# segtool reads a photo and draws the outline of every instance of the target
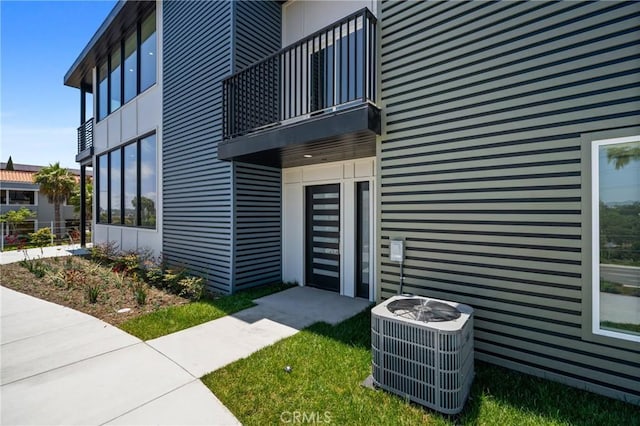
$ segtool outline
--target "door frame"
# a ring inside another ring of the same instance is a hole
[[[337,292],[341,294],[343,282],[343,267],[342,263],[343,255],[343,244],[342,237],[343,233],[342,226],[343,209],[342,186],[340,183],[331,183],[327,184],[316,184],[303,186],[304,194],[304,233],[303,237],[304,241],[303,245],[304,249],[304,285],[308,285],[315,288],[324,289],[328,291],[333,291],[333,289],[325,288],[316,284],[312,285],[307,282],[308,278],[314,275],[313,271],[309,271],[309,267],[313,269],[313,241],[308,240],[313,237],[313,224],[309,223],[309,219],[313,217],[314,213],[309,211],[310,206],[308,203],[310,199],[308,194],[312,194],[311,188],[318,187],[337,186],[338,190],[338,225],[339,229],[338,234],[338,281]]]
[[[370,189],[370,230],[371,240],[369,301],[375,301],[379,285],[377,257],[379,249],[377,216],[378,202],[376,157],[308,165],[282,169],[282,280],[296,282],[301,286],[305,286],[306,274],[306,267],[304,258],[306,239],[305,231],[306,187],[327,184],[339,184],[341,201],[340,228],[340,295],[356,297],[355,271],[356,219],[356,182],[368,181]],[[349,201],[346,197],[353,197]]]

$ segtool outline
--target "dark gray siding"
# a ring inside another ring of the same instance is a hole
[[[234,254],[233,291],[262,284],[280,281],[281,275],[281,169],[242,163],[234,163]],[[281,5],[274,1],[235,1],[234,6],[235,15],[234,26],[234,61],[235,71],[239,71],[275,52],[281,48]]]
[[[235,177],[235,258],[234,291],[253,286],[268,283],[281,281],[281,170],[263,166],[240,163],[235,163],[234,171]]]
[[[476,358],[640,403],[640,345],[627,342],[600,344],[583,340],[583,288],[592,285],[584,273],[582,238],[584,219],[582,208],[583,180],[591,177],[581,175],[581,134],[640,124],[640,2],[394,2],[382,1],[382,97],[386,122],[380,150],[380,261],[381,299],[397,292],[398,268],[387,261],[389,237],[406,237],[405,287],[407,291],[466,303],[476,308]]]
[[[163,4],[163,193],[164,200],[163,217],[163,253],[173,264],[183,264],[207,278],[210,288],[230,293],[231,287],[231,164],[217,159],[217,145],[222,136],[222,79],[231,73],[231,27],[232,7],[229,1],[168,1]]]
[[[281,49],[281,7],[278,2],[270,0],[261,1],[241,0],[234,2],[235,14],[234,28],[235,62],[235,73]]]

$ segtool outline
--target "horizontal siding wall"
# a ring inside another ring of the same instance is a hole
[[[227,1],[169,1],[164,3],[163,24],[164,79],[163,84],[163,188],[164,206],[163,253],[171,263],[185,266],[206,278],[210,290],[231,292],[231,164],[217,159],[217,145],[222,137],[222,79],[231,73],[231,3]]]
[[[271,0],[256,1],[252,0],[235,0],[234,5],[235,9],[234,34],[235,56],[235,72],[239,71],[279,50],[281,46],[281,5],[277,1]]]
[[[234,168],[235,176],[235,257],[234,291],[262,284],[277,282],[281,281],[281,170],[257,165],[236,163]]]
[[[398,267],[388,261],[389,238],[406,238],[405,291],[466,303],[476,309],[475,349],[477,358],[621,398],[640,402],[640,352],[582,341],[582,288],[592,284],[582,276],[582,181],[591,177],[581,175],[580,134],[640,124],[640,3],[634,2],[381,2],[382,30],[382,97],[385,123],[380,150],[380,260],[381,299],[397,293]]]
[[[233,291],[239,290],[263,284],[281,281],[281,173],[280,169],[242,163],[234,163],[234,278]],[[281,33],[281,5],[275,1],[243,1],[234,1],[234,66],[236,72],[241,70],[279,50]]]

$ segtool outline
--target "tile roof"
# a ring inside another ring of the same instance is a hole
[[[33,181],[33,177],[36,172],[14,171],[0,170],[0,181],[5,182],[15,182],[22,183],[35,184]],[[72,176],[77,184],[80,182],[80,177],[74,175]],[[92,178],[88,175],[89,179]]]
[[[34,172],[16,171],[0,170],[0,181],[15,182],[34,184],[33,179]]]

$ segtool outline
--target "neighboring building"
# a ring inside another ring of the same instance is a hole
[[[598,265],[618,262],[598,247],[626,249],[623,261],[635,262],[633,245],[640,237],[631,225],[627,237],[602,236],[608,209],[640,203],[640,161],[631,154],[640,147],[640,2],[435,2],[355,1],[119,2],[65,76],[65,84],[82,90],[77,162],[96,169],[94,242],[115,241],[124,249],[150,248],[206,277],[211,290],[228,292],[283,279],[380,302],[398,291],[400,267],[388,260],[390,238],[405,240],[404,291],[467,303],[476,309],[476,358],[640,404],[640,324],[640,297],[624,296],[614,301],[600,289],[600,273],[605,281],[617,273]],[[604,151],[617,151],[629,160],[628,168],[610,166]],[[634,286],[640,270],[631,266],[614,286]],[[86,120],[86,93],[93,93],[94,118]]]
[[[37,214],[34,218],[19,226],[19,234],[31,233],[38,229],[51,226],[55,216],[53,204],[49,203],[47,197],[39,192],[39,185],[34,183],[33,179],[35,174],[44,167],[40,166],[17,164],[13,164],[13,170],[6,170],[6,163],[0,163],[0,215],[10,210],[16,210],[25,207]],[[79,229],[79,218],[73,206],[65,204],[61,208],[61,218],[64,222],[62,228],[64,232],[72,228]],[[69,172],[79,179],[79,170],[69,168]],[[9,234],[6,226],[3,230],[5,235]]]

